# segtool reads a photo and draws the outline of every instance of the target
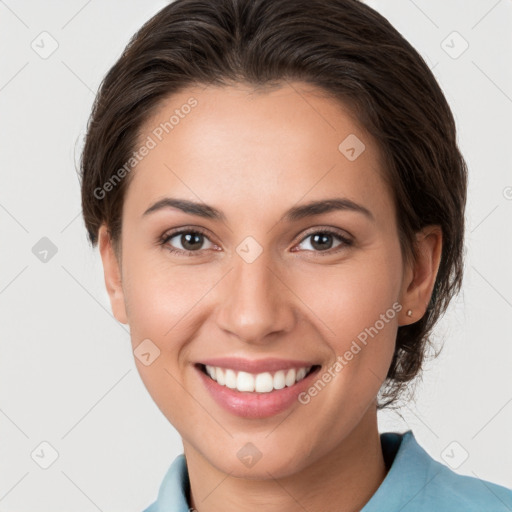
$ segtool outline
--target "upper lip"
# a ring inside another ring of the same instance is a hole
[[[316,366],[313,362],[285,359],[270,358],[255,360],[248,359],[237,357],[238,358],[228,357],[224,357],[220,358],[211,358],[206,360],[202,360],[199,364],[231,369],[238,371],[243,371],[255,374],[266,372],[270,372],[294,368],[298,368]]]

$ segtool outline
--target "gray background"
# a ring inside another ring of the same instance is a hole
[[[154,500],[165,471],[182,448],[180,438],[154,404],[137,373],[126,328],[113,319],[104,287],[99,254],[88,245],[80,213],[79,183],[75,172],[88,116],[97,87],[134,32],[167,2],[81,0],[36,2],[0,0],[1,47],[0,100],[1,151],[0,224],[1,228],[0,261],[0,511],[139,511]],[[445,349],[440,358],[427,366],[415,400],[398,413],[381,413],[379,430],[413,430],[418,440],[432,456],[460,472],[512,487],[512,345],[511,341],[512,315],[512,169],[510,156],[512,105],[512,0],[454,1],[373,0],[368,3],[388,18],[427,60],[443,89],[456,117],[459,144],[470,168],[467,243],[467,265],[464,290],[439,325],[436,340],[445,340]],[[54,450],[59,456],[46,470],[40,467],[51,463]]]

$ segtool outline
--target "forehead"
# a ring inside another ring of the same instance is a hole
[[[257,90],[239,85],[227,87],[191,87],[163,101],[140,130],[139,146],[146,144],[152,147],[134,168],[125,202],[135,198],[142,208],[150,202],[167,195],[177,195],[195,200],[202,199],[221,208],[228,202],[234,207],[243,208],[252,203],[265,203],[268,209],[280,204],[337,195],[372,205],[374,210],[389,208],[390,196],[382,176],[382,162],[378,146],[344,104],[329,97],[310,85],[295,82],[270,90]]]

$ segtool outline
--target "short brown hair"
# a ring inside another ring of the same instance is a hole
[[[456,127],[450,108],[429,67],[417,52],[384,17],[359,0],[176,0],[161,10],[134,35],[121,56],[102,81],[89,121],[81,160],[82,202],[84,220],[92,245],[96,244],[100,225],[106,223],[114,243],[120,238],[122,203],[130,177],[120,180],[104,198],[97,193],[129,159],[135,147],[141,127],[163,100],[189,86],[213,84],[222,86],[242,82],[261,89],[288,80],[298,80],[318,87],[351,108],[367,131],[374,136],[384,157],[383,169],[393,192],[402,253],[408,261],[415,257],[415,233],[428,225],[441,225],[443,236],[442,256],[433,293],[426,314],[415,323],[399,327],[393,359],[388,372],[379,408],[391,405],[421,369],[434,325],[444,313],[452,297],[460,290],[463,273],[464,215],[466,201],[467,167],[456,143]]]

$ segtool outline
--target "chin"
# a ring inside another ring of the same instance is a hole
[[[300,471],[308,465],[308,455],[300,452],[299,448],[284,447],[271,442],[267,439],[261,443],[248,441],[241,443],[234,442],[232,447],[226,447],[208,455],[203,455],[218,470],[233,477],[254,480],[266,480],[270,478],[284,478]]]

